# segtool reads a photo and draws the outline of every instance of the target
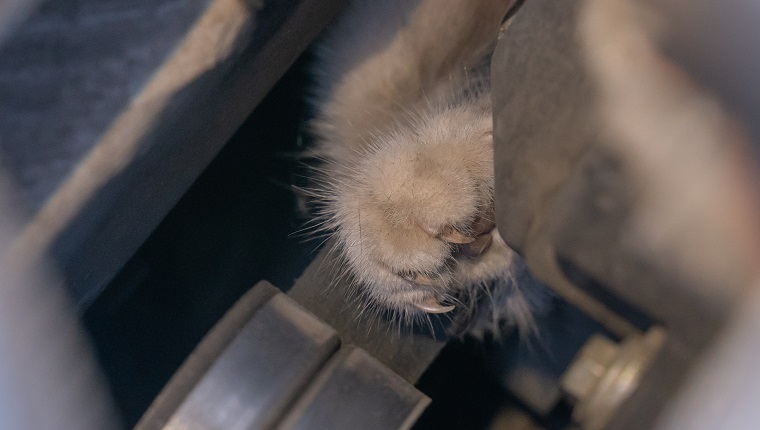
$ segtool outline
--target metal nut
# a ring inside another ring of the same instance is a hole
[[[601,335],[595,335],[587,341],[563,376],[561,383],[562,390],[574,401],[573,420],[587,430],[597,430],[603,428],[623,401],[628,398],[638,385],[643,375],[665,339],[665,331],[660,327],[654,327],[642,336],[629,336],[619,345]]]

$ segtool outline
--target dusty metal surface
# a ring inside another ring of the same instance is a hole
[[[30,264],[49,253],[60,267],[74,299],[82,306],[96,297],[182,195],[279,78],[339,10],[343,0],[325,2],[308,0],[250,2],[234,0],[155,2],[139,1],[83,1],[75,2],[47,2],[9,37],[0,50],[0,106],[7,113],[0,122],[2,161],[12,172],[30,211],[27,226],[11,247],[19,264]]]
[[[150,80],[151,76],[182,42],[187,33],[206,11],[211,2],[207,0],[176,0],[159,4],[144,0],[80,1],[71,2],[41,2],[18,24],[0,49],[0,104],[6,113],[0,120],[2,133],[0,165],[6,168],[18,185],[21,198],[32,213],[38,212],[77,165]]]

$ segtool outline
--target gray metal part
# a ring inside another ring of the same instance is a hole
[[[760,354],[760,338],[756,335],[760,323],[760,288],[742,304],[715,344],[696,365],[692,377],[680,388],[677,396],[669,402],[667,410],[663,413],[655,428],[659,430],[711,430],[716,429],[747,430],[756,429],[760,421],[760,409],[757,404],[757,400],[760,396],[760,375],[757,358]]]
[[[308,390],[278,427],[282,429],[314,430],[325,429],[360,429],[373,430],[410,428],[430,401],[411,385],[361,349],[349,346],[343,348],[340,354],[333,359],[333,363],[320,374]]]
[[[160,429],[169,421],[174,413],[184,401],[186,397],[205,374],[212,366],[223,350],[234,341],[235,337],[262,306],[278,293],[277,289],[267,283],[259,283],[247,293],[227,312],[222,320],[209,332],[186,360],[167,385],[157,397],[137,425],[135,429],[145,430]]]
[[[339,341],[333,329],[292,304],[286,296],[278,294],[272,297],[237,334],[234,340],[206,373],[167,424],[167,428],[230,430],[243,430],[253,428],[267,428],[276,420],[288,403],[294,398],[316,371],[338,347]]]
[[[11,263],[2,244],[7,243],[21,225],[10,199],[9,184],[4,172],[0,170],[0,429],[27,430],[113,430],[121,428],[113,402],[88,341],[71,309],[62,284],[55,271],[48,265],[35,267],[32,272],[26,272]]]
[[[711,131],[723,141],[672,141],[673,128],[652,128],[651,136],[662,131],[663,141],[634,142],[638,145],[672,145],[673,151],[711,151],[715,158],[700,165],[696,158],[672,160],[673,172],[664,169],[649,177],[639,176],[636,147],[626,148],[620,134],[610,133],[617,125],[608,122],[609,96],[599,70],[591,70],[588,43],[617,43],[612,33],[589,42],[583,38],[589,10],[609,8],[615,12],[647,2],[619,1],[568,1],[534,0],[525,2],[505,30],[492,60],[497,225],[508,244],[523,254],[532,273],[573,303],[590,313],[621,338],[638,335],[640,330],[595,297],[569,281],[559,262],[572,265],[603,285],[605,290],[667,329],[667,338],[638,387],[606,426],[612,429],[648,429],[697,358],[713,340],[756,273],[754,248],[746,245],[757,232],[755,205],[736,205],[725,211],[747,215],[748,223],[732,230],[728,218],[698,217],[710,210],[709,201],[681,224],[690,226],[690,235],[671,235],[661,243],[651,243],[633,227],[644,207],[650,213],[669,214],[667,205],[652,210],[652,195],[682,178],[685,172],[700,178],[722,167],[726,159],[741,158],[746,145],[717,127]],[[654,69],[653,74],[680,89],[694,84],[684,74],[668,74],[670,69]],[[694,248],[713,251],[703,264],[679,264],[682,255],[694,255]],[[695,85],[686,95],[685,101],[709,100],[709,92]],[[652,108],[675,105],[669,92],[649,100]],[[752,190],[754,175],[738,168],[734,172],[748,181],[727,182]],[[622,23],[648,29],[634,14]],[[672,201],[691,192],[692,188],[682,188]],[[653,127],[644,115],[639,128]],[[716,193],[715,206],[724,203]],[[680,45],[662,42],[673,50]],[[671,64],[666,56],[661,64]],[[723,158],[731,149],[737,152]]]
[[[438,319],[431,317],[438,324],[414,329],[400,326],[400,322],[387,320],[380,315],[365,311],[367,304],[357,297],[356,285],[344,276],[339,276],[340,251],[333,248],[335,243],[329,242],[287,293],[303,306],[336,329],[344,341],[359,346],[410,383],[415,383],[445,345],[450,337],[439,321],[447,321],[448,316]],[[451,323],[450,328],[458,326],[456,320]]]
[[[760,32],[756,24],[760,14],[756,3],[737,0],[727,0],[719,3],[704,1],[686,6],[677,0],[648,2],[672,23],[663,42],[663,49],[682,66],[690,71],[694,78],[720,96],[722,102],[738,117],[751,134],[755,152],[749,158],[757,160],[760,149],[760,86],[756,77],[760,74],[760,59],[756,47]],[[760,285],[755,281],[751,291],[744,294],[724,328],[710,347],[694,365],[690,377],[680,388],[657,423],[656,429],[680,430],[733,429],[756,429],[760,420],[760,410],[757,406],[757,400],[760,396],[760,375],[756,358],[760,355],[760,339],[757,335],[757,329],[760,325]]]
[[[158,429],[190,429],[217,430],[284,428],[313,429],[402,429],[411,427],[430,400],[410,384],[360,348],[341,341],[336,331],[300,306],[292,299],[263,281],[249,291],[212,330],[174,376],[135,428],[139,430]]]
[[[0,121],[0,163],[13,172],[17,190],[27,209],[27,224],[9,248],[17,261],[31,267],[48,254],[60,268],[73,299],[82,307],[91,301],[124,265],[281,76],[342,7],[343,0],[242,1],[234,0],[179,0],[171,2],[79,0],[75,2],[46,1],[7,37],[0,49],[0,108],[6,113]]]
[[[0,47],[8,35],[13,33],[19,25],[21,25],[38,6],[40,0],[8,0],[0,3]]]
[[[545,210],[546,195],[568,179],[575,164],[587,147],[593,132],[587,103],[577,104],[577,100],[590,100],[594,91],[578,57],[574,35],[577,10],[582,5],[577,1],[556,2],[540,1],[525,1],[502,34],[492,60],[492,70],[495,149],[495,209],[499,232],[515,250],[521,251],[525,248],[532,227]]]
[[[184,0],[165,2],[158,6],[151,0],[116,0],[95,2],[80,0],[61,2],[45,2],[9,37],[0,53],[0,104],[6,113],[1,117],[0,161],[18,184],[24,202],[32,212],[37,212],[79,162],[139,92],[155,71],[167,58],[208,6],[210,0]]]
[[[720,2],[700,1],[685,3],[679,0],[642,0],[669,23],[662,38],[662,48],[665,53],[684,68],[699,82],[714,91],[728,108],[741,119],[743,124],[752,132],[756,158],[759,154],[760,122],[760,88],[757,77],[760,72],[760,55],[757,55],[756,42],[760,36],[760,31],[756,25],[759,12],[756,3],[739,0],[725,0]]]

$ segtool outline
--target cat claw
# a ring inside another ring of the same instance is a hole
[[[436,284],[434,279],[426,275],[419,273],[405,273],[400,275],[405,279],[416,284],[420,285],[431,286]]]
[[[414,306],[423,311],[428,313],[435,314],[440,314],[447,313],[453,310],[456,307],[453,305],[449,305],[445,306],[438,302],[434,297],[431,296],[426,298],[420,302],[414,303]]]
[[[493,241],[493,237],[491,233],[487,233],[477,236],[473,242],[457,246],[459,254],[463,255],[469,258],[474,259],[478,257],[483,253],[489,249]]]
[[[473,237],[467,236],[452,227],[444,227],[438,235],[438,237],[447,242],[457,244],[466,244],[474,241],[476,239]]]

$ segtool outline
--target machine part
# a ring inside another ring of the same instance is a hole
[[[298,305],[295,301],[266,282],[259,282],[225,316],[195,350],[168,384],[136,427],[137,430],[163,429],[168,430],[245,430],[279,428],[315,429],[405,429],[410,427],[429,403],[429,399],[407,382],[359,348],[341,342],[335,330]]]
[[[354,287],[348,279],[336,275],[335,265],[341,262],[334,259],[338,254],[333,248],[333,242],[329,242],[287,293],[307,309],[336,329],[344,341],[354,344],[364,349],[381,362],[409,382],[415,383],[451,337],[450,333],[457,331],[459,326],[463,324],[465,315],[454,313],[428,316],[429,326],[406,327],[402,328],[399,321],[385,320],[383,315],[363,314],[366,304],[361,302]]]
[[[518,409],[514,408],[506,407],[497,412],[496,416],[488,426],[488,430],[542,430],[542,427],[537,424],[529,415]]]
[[[687,68],[668,55],[689,44],[673,36],[684,34],[667,26],[679,2],[640,2],[629,0],[587,0],[567,1],[535,0],[523,3],[504,30],[492,60],[492,85],[494,117],[496,218],[499,231],[510,246],[523,254],[532,273],[570,302],[594,318],[623,343],[639,337],[653,322],[668,332],[665,340],[636,387],[614,412],[606,426],[617,430],[650,428],[659,411],[679,385],[693,361],[708,346],[758,275],[760,232],[756,187],[757,163],[738,117],[724,107],[713,88],[702,87]],[[604,288],[603,295],[569,278],[567,267]],[[634,315],[614,310],[610,297],[648,319],[648,324],[633,324]]]
[[[47,255],[60,267],[70,294],[81,309],[95,299],[152,232],[258,104],[319,33],[340,11],[346,0],[245,1],[235,0],[185,0],[176,2],[83,0],[74,2],[13,0],[0,7],[1,12],[8,12],[8,6],[36,3],[38,8],[24,7],[24,20],[3,36],[0,52],[0,110],[9,114],[0,115],[0,163],[17,183],[20,199],[31,216],[14,242],[7,244],[18,261],[33,263]]]
[[[585,399],[591,396],[592,392],[598,384],[600,380],[618,356],[619,350],[618,346],[612,341],[601,335],[595,335],[583,346],[575,360],[564,376],[561,383],[564,390],[576,401]]]
[[[659,327],[653,327],[644,336],[630,337],[619,345],[601,335],[596,335],[589,339],[563,377],[561,383],[564,392],[571,397],[575,405],[573,412],[574,421],[581,424],[585,430],[598,430],[603,428],[617,408],[636,388],[638,383],[665,339],[665,331]]]
[[[27,430],[109,430],[121,428],[113,408],[113,403],[86,338],[67,299],[63,282],[50,265],[38,265],[30,272],[24,270],[28,265],[12,265],[6,250],[2,245],[10,242],[18,230],[17,205],[5,172],[0,170],[0,429]]]
[[[23,23],[26,18],[37,8],[40,2],[39,0],[11,0],[0,3],[0,46],[2,46],[4,40],[7,35],[12,33],[17,27]]]
[[[658,430],[712,430],[716,429],[749,430],[757,429],[760,422],[760,409],[757,401],[760,397],[760,373],[757,359],[760,355],[760,337],[757,333],[760,322],[760,288],[757,288],[740,307],[715,344],[696,365],[692,377],[683,385],[654,428]]]
[[[536,339],[524,339],[516,334],[487,346],[488,368],[497,381],[535,415],[543,417],[550,415],[564,397],[560,381],[581,348],[593,334],[604,330],[602,326],[576,308],[563,301],[555,300],[552,304],[552,309],[548,314],[536,316],[536,324],[539,332]]]
[[[347,345],[325,368],[293,407],[288,415],[277,427],[284,430],[351,429],[384,430],[389,429],[409,429],[429,403],[429,399],[421,395],[419,391],[361,349]]]
[[[286,1],[190,0],[157,2],[151,0],[101,1],[9,0],[0,2],[0,157],[1,185],[5,188],[5,174],[12,180],[17,201],[0,203],[0,217],[21,213],[18,229],[0,239],[0,381],[0,428],[29,429],[117,429],[108,396],[74,318],[67,306],[71,297],[82,311],[127,262],[286,70],[339,11],[345,1]],[[46,279],[51,265],[61,270]]]
[[[334,331],[291,303],[284,295],[276,294],[246,323],[189,394],[166,425],[164,429],[238,429],[269,428],[316,371],[337,349],[339,341]]]

